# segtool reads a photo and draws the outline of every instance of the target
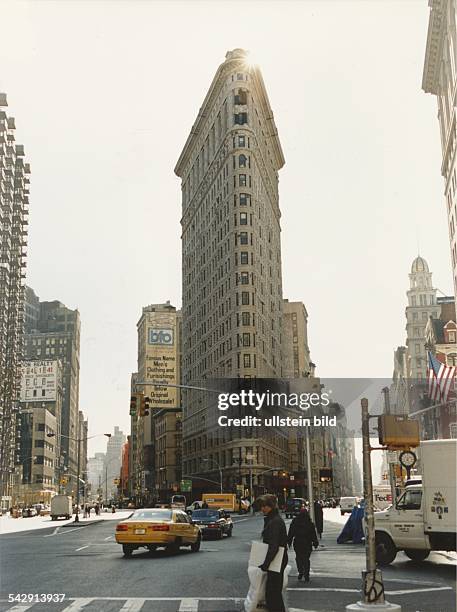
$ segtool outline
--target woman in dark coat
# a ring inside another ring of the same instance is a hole
[[[310,564],[310,556],[312,551],[312,547],[318,548],[318,540],[315,527],[306,509],[302,508],[299,515],[293,519],[290,525],[288,535],[288,541],[289,547],[293,544],[296,555],[296,561],[298,573],[298,579],[301,580],[304,576],[306,582],[309,582]]]
[[[267,494],[261,497],[259,501],[262,513],[264,514],[264,528],[262,532],[262,539],[268,546],[266,557],[262,565],[259,566],[262,571],[267,572],[266,589],[265,595],[267,608],[269,612],[285,612],[285,607],[282,595],[284,576],[284,571],[288,561],[287,548],[287,532],[285,524],[279,513],[277,503],[277,498],[273,495]],[[281,547],[285,548],[280,569],[280,572],[269,571],[269,567]]]

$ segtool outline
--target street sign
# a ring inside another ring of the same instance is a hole
[[[396,451],[387,451],[387,462],[390,464],[398,463],[398,452]]]
[[[180,485],[180,491],[183,492],[191,492],[192,488],[192,480],[181,480]]]

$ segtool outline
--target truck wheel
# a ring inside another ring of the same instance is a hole
[[[429,556],[430,552],[429,550],[407,549],[408,550],[404,550],[404,552],[408,558],[412,560],[413,561],[419,562],[423,561]]]
[[[388,535],[384,533],[376,533],[375,537],[376,547],[376,561],[379,566],[384,566],[388,565],[393,562],[397,554],[397,550],[393,543],[392,539]]]
[[[131,557],[133,552],[133,547],[129,545],[124,545],[126,544],[122,545],[123,553],[125,557]]]

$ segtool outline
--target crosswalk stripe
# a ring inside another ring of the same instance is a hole
[[[93,598],[76,598],[71,604],[62,610],[62,612],[79,612],[82,610],[90,603],[95,599]]]
[[[192,598],[185,598],[180,601],[182,602],[181,603],[178,612],[198,612],[198,599]]]
[[[144,602],[145,604],[145,599],[137,598],[133,599],[132,597],[132,599],[128,599],[124,605],[119,612],[139,612],[143,606]]]

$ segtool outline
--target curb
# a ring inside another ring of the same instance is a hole
[[[76,525],[80,527],[84,527],[99,523],[104,522],[104,519],[99,519],[91,521],[87,522],[83,522],[83,521],[78,522],[72,521],[72,522],[59,525],[55,525],[58,526],[62,528],[69,527],[73,527]]]

